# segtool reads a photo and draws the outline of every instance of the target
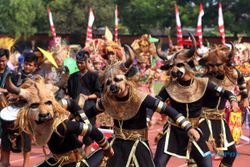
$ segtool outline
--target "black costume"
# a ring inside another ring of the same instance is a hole
[[[204,135],[205,140],[211,143],[213,147],[214,151],[220,155],[224,154],[223,159],[221,163],[227,166],[232,166],[233,163],[237,154],[235,143],[234,141],[228,125],[225,119],[225,111],[224,111],[227,99],[220,97],[215,97],[210,94],[206,94],[206,99],[211,99],[204,101],[204,105],[202,117],[201,121],[199,126],[202,131]],[[228,90],[233,91],[236,85],[240,85],[241,94],[242,98],[247,98],[247,92],[243,75],[237,70],[238,76],[237,74],[238,78],[234,80],[229,79],[227,76],[222,75],[218,75],[215,77],[207,75],[211,81],[215,82],[218,85]]]
[[[206,95],[211,95],[215,96],[217,94],[227,99],[231,98],[235,98],[232,93],[221,88],[217,86],[211,82],[206,78],[196,78],[186,81],[178,80],[174,81],[170,81],[160,92],[158,96],[162,101],[170,100],[170,105],[185,116],[193,125],[194,127],[198,127],[199,121],[202,111],[203,102],[211,99],[206,99]],[[163,136],[158,143],[154,161],[157,167],[165,167],[168,161],[172,155],[181,158],[188,158],[192,157],[195,161],[197,165],[203,167],[208,166],[212,166],[211,154],[202,135],[200,139],[196,142],[191,140],[179,126],[177,126],[171,119],[165,127]]]
[[[82,93],[85,95],[89,95],[94,94],[98,97],[102,96],[101,95],[101,85],[98,76],[98,74],[94,72],[87,71],[83,76],[81,72],[77,72],[71,75],[70,76],[68,82],[68,92],[69,96],[73,99],[77,101],[79,97],[80,93]],[[87,99],[83,107],[84,110],[87,110],[96,104],[96,99]],[[84,143],[84,144],[89,145],[93,142],[89,137],[83,139]],[[94,125],[95,125],[95,117],[94,117],[90,119],[91,124]]]
[[[146,116],[146,108],[152,109],[163,114],[169,115],[177,124],[183,127],[187,131],[192,127],[190,123],[184,117],[171,107],[167,107],[164,103],[157,99],[149,95],[147,95],[131,87],[127,96],[120,98],[116,97],[112,100],[107,98],[111,98],[104,95],[97,103],[96,107],[91,110],[86,111],[86,115],[90,117],[94,116],[99,111],[104,111],[111,115],[114,120],[114,134],[111,143],[115,153],[115,155],[107,160],[107,167],[113,167],[115,166],[124,167],[132,164],[136,166],[142,166],[153,167],[154,165],[150,148],[149,148],[147,131]]]
[[[51,137],[48,142],[48,146],[51,152],[52,152],[52,156],[40,164],[39,167],[53,166],[76,167],[76,166],[81,167],[96,167],[100,165],[102,161],[103,151],[101,151],[95,155],[91,155],[88,157],[85,156],[82,148],[83,143],[77,139],[79,135],[83,136],[87,136],[94,140],[105,150],[110,149],[110,145],[109,144],[101,132],[95,127],[90,124],[87,124],[84,122],[86,118],[83,117],[84,114],[80,115],[80,108],[75,102],[62,99],[64,100],[60,101],[63,107],[67,107],[70,112],[76,116],[82,117],[81,121],[76,121],[66,120],[59,124],[56,130],[52,133]]]
[[[98,74],[94,72],[87,71],[86,73],[82,75],[81,72],[73,73],[75,74],[70,75],[68,82],[68,95],[73,98],[72,99],[76,100],[78,97],[80,93],[82,93],[86,95],[96,94],[97,98],[101,96],[101,85],[98,76]],[[86,110],[90,108],[95,105],[96,101],[97,100],[94,100],[90,99],[86,101],[83,109]]]

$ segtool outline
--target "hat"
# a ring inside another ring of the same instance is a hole
[[[9,37],[2,37],[4,38],[0,38],[0,48],[2,48],[10,50],[11,48],[11,46],[12,48],[15,43],[16,41],[17,40]]]
[[[88,52],[84,50],[83,50],[79,52],[78,52],[76,56],[76,60],[79,61],[85,61],[89,56],[89,52]]]

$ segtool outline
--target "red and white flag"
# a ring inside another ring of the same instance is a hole
[[[183,46],[182,41],[183,41],[182,36],[181,22],[180,21],[179,13],[177,4],[175,4],[175,9],[176,17],[176,21],[177,35],[177,45],[179,46]]]
[[[114,38],[116,38],[113,40],[117,42],[118,40],[118,5],[116,5],[115,14],[115,34]]]
[[[92,39],[92,29],[93,31],[92,27],[94,22],[95,17],[94,19],[94,15],[92,10],[90,7],[88,22],[87,32],[86,36],[86,40],[85,44],[91,41]]]
[[[55,27],[53,22],[52,13],[49,7],[48,8],[48,13],[50,26],[52,37],[53,35],[53,41],[54,39],[55,43],[59,43],[60,42],[57,37]]]
[[[225,44],[225,36],[224,23],[223,19],[222,6],[221,2],[219,2],[219,6],[218,13],[219,17],[218,18],[218,26],[220,34],[222,38],[222,43]]]
[[[202,42],[202,18],[204,14],[204,12],[202,4],[200,4],[200,9],[199,13],[197,26],[196,35],[197,36],[199,40],[198,41],[199,46],[202,47],[203,43]]]

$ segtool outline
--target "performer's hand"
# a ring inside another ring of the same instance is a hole
[[[239,105],[238,107],[238,102],[234,101],[232,101],[231,104],[232,111],[236,111],[235,112],[240,110]]]
[[[107,157],[112,157],[114,155],[114,151],[112,147],[110,149],[106,150],[104,150],[104,156]]]
[[[191,139],[192,138],[196,141],[198,141],[200,139],[200,135],[198,131],[196,129],[192,128],[188,131],[188,135]]]
[[[249,102],[248,98],[245,98],[242,103],[243,107],[246,108],[249,106]]]

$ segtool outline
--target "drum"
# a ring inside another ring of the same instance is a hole
[[[13,106],[9,106],[4,108],[1,110],[0,116],[2,120],[8,121],[12,121],[16,120],[18,112],[19,112],[20,108],[18,108]]]
[[[0,93],[0,108],[4,108],[8,106],[8,102],[4,94],[2,93]]]
[[[2,148],[4,147],[5,150],[8,150],[16,153],[20,153],[22,150],[21,144],[22,146],[21,136],[18,129],[16,128],[14,128],[14,121],[16,120],[18,112],[21,109],[13,106],[9,106],[2,109],[0,115],[2,123],[3,134],[2,135]]]

